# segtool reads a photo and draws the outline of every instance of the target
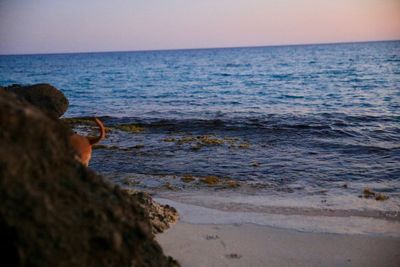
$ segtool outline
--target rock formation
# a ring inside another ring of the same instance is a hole
[[[25,100],[35,106],[42,110],[43,112],[52,117],[57,118],[61,117],[66,111],[68,107],[68,100],[62,92],[49,84],[36,84],[34,85],[24,86],[18,85],[14,85],[6,87],[5,90],[11,92],[15,94],[21,99]]]
[[[168,205],[164,205],[160,204],[153,200],[149,194],[145,192],[137,191],[127,191],[145,210],[148,214],[152,228],[154,234],[161,233],[170,227],[170,225],[175,223],[178,221],[179,217],[178,213],[176,209]]]
[[[0,247],[1,261],[8,266],[173,266],[178,265],[173,259],[164,255],[161,248],[154,239],[147,214],[137,201],[127,193],[105,182],[103,178],[83,166],[74,159],[72,149],[69,145],[65,127],[56,120],[48,117],[32,105],[0,89]],[[58,110],[53,115],[60,115],[62,110],[50,108],[49,111]],[[34,98],[26,98],[27,102]]]

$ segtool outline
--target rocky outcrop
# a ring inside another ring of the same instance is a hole
[[[68,100],[62,92],[49,84],[36,84],[34,85],[25,86],[17,85],[12,85],[5,88],[6,91],[11,92],[15,94],[21,99],[25,100],[31,104],[42,110],[43,112],[52,117],[57,118],[61,117],[66,111],[68,107]]]
[[[154,234],[161,233],[179,220],[179,216],[177,211],[175,208],[168,205],[163,205],[156,202],[151,197],[148,193],[134,190],[129,190],[128,193],[139,203],[141,207],[143,207],[148,214],[152,228]]]
[[[0,92],[0,248],[1,260],[8,266],[178,266],[174,260],[164,255],[161,248],[154,239],[147,214],[137,201],[124,191],[105,182],[103,178],[84,167],[73,158],[73,152],[69,144],[65,128],[57,120],[49,118],[36,108],[6,92]]]

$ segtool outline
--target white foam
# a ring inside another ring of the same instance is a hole
[[[182,222],[198,224],[239,224],[250,223],[267,226],[311,232],[331,233],[342,234],[368,234],[400,237],[400,222],[373,218],[353,216],[344,217],[326,216],[293,215],[275,214],[252,212],[243,212],[223,211],[190,204],[186,204],[168,199],[162,198],[156,198],[157,201],[163,204],[167,204],[176,208],[180,214]]]

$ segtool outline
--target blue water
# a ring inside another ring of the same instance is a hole
[[[114,131],[104,143],[115,148],[95,150],[91,166],[101,171],[120,175],[135,174],[146,176],[213,175],[245,182],[249,181],[289,193],[301,188],[329,189],[335,183],[387,184],[381,189],[398,196],[400,189],[400,41],[391,42],[217,49],[162,51],[6,56],[0,56],[0,85],[42,83],[50,83],[63,91],[69,99],[70,105],[66,117],[101,115],[108,127],[131,122],[139,124],[146,130],[136,134]],[[196,148],[194,143],[180,144],[162,141],[166,138],[180,138],[213,135],[219,138],[238,138],[236,147],[228,144]],[[239,148],[240,143],[249,145]]]

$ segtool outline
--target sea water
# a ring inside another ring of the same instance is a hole
[[[102,148],[94,150],[91,167],[104,174],[114,182],[126,186],[174,195],[203,191],[215,197],[226,194],[258,207],[267,200],[271,205],[288,207],[309,206],[320,208],[369,209],[398,212],[400,200],[400,41],[384,42],[264,47],[156,51],[0,56],[0,85],[43,83],[50,83],[64,92],[71,103],[65,117],[99,116],[110,129]],[[365,187],[390,197],[383,202],[360,198]],[[219,180],[215,186],[202,182],[206,176],[216,176]],[[126,124],[135,125],[134,131],[123,131],[118,126]],[[184,176],[195,180],[183,181]]]

